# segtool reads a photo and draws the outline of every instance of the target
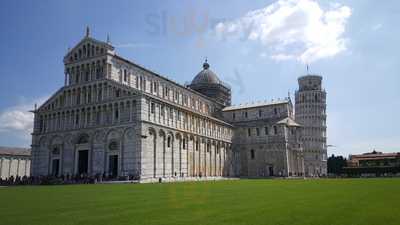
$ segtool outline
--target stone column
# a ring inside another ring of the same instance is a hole
[[[179,140],[179,144],[178,142],[179,146],[179,176],[182,176],[182,138],[183,138],[182,136]]]
[[[116,103],[119,105],[117,105],[118,113],[118,118],[117,123],[120,124],[121,122],[121,118],[123,114],[121,108],[122,110],[121,105],[121,103],[120,102]]]
[[[9,161],[8,175],[9,178],[11,175],[11,169],[13,158],[10,158]]]
[[[2,178],[3,164],[3,157],[1,157],[0,160],[0,178]]]
[[[83,88],[81,88],[81,92],[80,96],[81,102],[80,100],[81,105],[83,105],[87,102],[85,102],[86,96],[87,91],[85,89],[85,94],[83,94]]]
[[[24,175],[29,177],[27,170],[28,170],[27,167],[28,169],[28,164],[29,160],[27,159],[25,159],[25,166],[24,170],[25,168]]]
[[[20,164],[20,159],[17,159],[17,167],[16,176],[19,176]]]
[[[89,90],[87,86],[85,89],[85,93],[83,97],[84,97],[84,102],[82,103],[87,104],[88,103],[88,99],[89,95],[88,97]]]
[[[132,122],[132,107],[133,103],[131,101],[127,102],[129,103],[129,108],[127,103],[127,110],[129,114],[128,116],[129,120],[129,122]]]
[[[111,108],[110,106],[111,114],[111,124],[114,124],[115,120],[114,115],[115,117],[114,109],[115,111],[114,106],[114,105],[115,104],[111,103]]]
[[[175,174],[175,159],[174,155],[176,140],[175,142],[175,138],[172,134],[171,136],[171,142],[172,142],[170,146],[171,152],[171,176],[173,177]]]
[[[51,112],[50,119],[50,125],[51,123],[50,129],[51,127],[50,131],[54,131],[55,129],[55,115],[52,113]]]

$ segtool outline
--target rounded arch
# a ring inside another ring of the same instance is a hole
[[[178,132],[175,134],[175,138],[178,139],[182,139],[182,134]]]
[[[172,136],[170,133],[168,133],[166,138],[167,140],[167,145],[168,149],[170,147],[172,147],[174,140],[173,134]]]
[[[111,129],[107,131],[106,134],[106,140],[115,139],[116,139],[120,140],[122,135],[122,132],[120,130],[116,129]]]
[[[120,145],[119,141],[115,139],[112,139],[108,141],[107,148],[108,151],[118,151],[120,149]]]
[[[46,146],[47,138],[48,137],[45,136],[41,137],[39,141],[39,145],[43,147]]]
[[[165,131],[162,129],[160,129],[159,132],[159,136],[161,137],[165,137],[166,135]]]
[[[64,143],[67,144],[72,145],[73,143],[73,136],[72,135],[68,133],[69,134],[65,134],[63,140],[64,138]]]
[[[52,146],[57,145],[62,145],[63,143],[63,139],[62,137],[58,135],[53,135],[55,136],[52,136],[49,144]]]
[[[106,133],[102,130],[97,130],[96,132],[95,130],[94,137],[95,141],[99,143],[104,142],[105,134]]]
[[[90,142],[90,138],[89,134],[85,133],[80,133],[82,134],[78,134],[75,140],[75,143],[78,144],[86,144]]]
[[[154,137],[155,139],[157,137],[157,133],[155,128],[151,127],[148,128],[149,135],[155,136]]]
[[[168,131],[167,134],[168,137],[169,135],[172,139],[173,141],[174,139],[174,133],[170,131]]]
[[[127,127],[124,131],[124,137],[127,139],[132,138],[133,140],[135,133],[135,132],[134,128],[129,127],[128,129]]]

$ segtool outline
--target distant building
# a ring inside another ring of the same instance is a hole
[[[344,172],[348,174],[359,175],[368,174],[381,175],[389,173],[400,173],[400,153],[386,153],[378,152],[374,150],[373,152],[356,155],[350,155],[347,161],[347,167],[344,168]]]
[[[23,148],[5,147],[0,147],[0,175],[1,179],[5,179],[13,176],[14,178],[17,176],[23,177],[24,176],[30,176],[31,153],[30,149]]]

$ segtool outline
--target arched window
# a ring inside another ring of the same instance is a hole
[[[119,77],[118,80],[119,78],[119,82],[122,82],[122,78],[123,80],[122,75],[122,69],[120,69],[118,73]]]
[[[115,110],[115,119],[118,119],[119,117],[119,112],[118,108],[116,109]]]
[[[124,82],[127,82],[128,80],[128,76],[127,71],[128,70],[124,69]]]
[[[251,159],[255,159],[255,151],[252,149],[250,152]]]
[[[186,149],[186,139],[183,139],[183,147],[182,145],[183,149]]]
[[[79,125],[79,121],[80,117],[79,119],[79,113],[77,113],[76,116],[75,121],[75,125]]]
[[[171,138],[172,137],[168,136],[167,141],[167,147],[171,147]]]

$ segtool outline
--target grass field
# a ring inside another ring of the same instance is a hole
[[[37,225],[80,224],[110,225],[135,224],[183,224],[187,225],[210,224],[222,225],[227,224],[263,224],[280,225],[284,224],[325,225],[400,225],[400,179],[353,179],[333,180],[246,180],[188,183],[164,184],[140,184],[88,185],[16,187],[0,188],[0,224],[9,225],[26,225],[33,224]]]

